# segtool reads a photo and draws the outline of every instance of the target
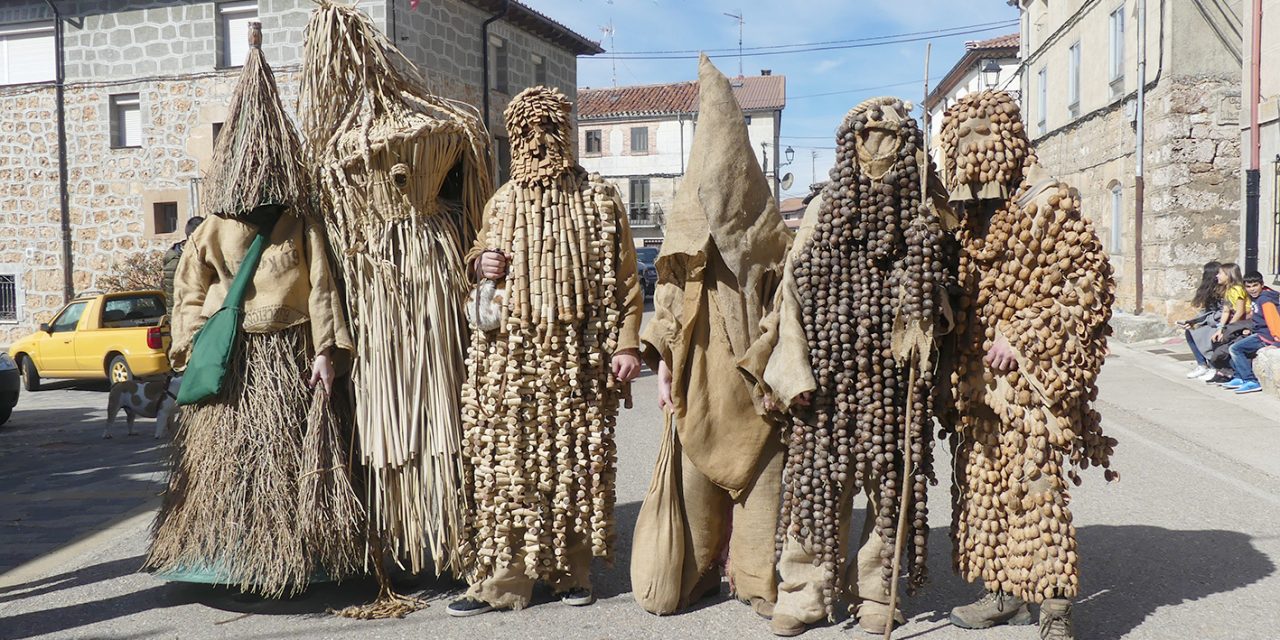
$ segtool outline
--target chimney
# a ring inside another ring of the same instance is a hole
[[[762,69],[760,73],[761,76],[770,76],[771,74],[771,69]]]

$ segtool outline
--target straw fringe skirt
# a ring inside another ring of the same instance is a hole
[[[226,387],[217,399],[186,409],[174,440],[170,482],[156,521],[145,569],[166,573],[198,572],[217,576],[212,581],[273,598],[301,591],[317,573],[338,580],[353,573],[363,563],[362,512],[348,467],[348,437],[325,393],[307,388],[313,350],[307,324],[268,334],[243,334],[233,358]]]

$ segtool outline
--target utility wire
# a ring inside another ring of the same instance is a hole
[[[863,48],[916,42],[938,38],[973,34],[1008,28],[1016,23],[1010,22],[997,26],[950,32],[936,32],[924,35],[871,42],[823,46],[791,45],[803,47],[784,50],[745,52],[740,57],[753,57]],[[610,55],[578,56],[584,60],[681,60],[698,59],[699,54],[681,54],[679,55]]]
[[[831,45],[870,42],[880,40],[926,35],[934,35],[951,31],[984,28],[992,29],[1017,25],[1020,21],[1015,19],[980,23],[923,31],[865,37],[861,38],[803,43],[749,47],[744,47],[741,51],[758,51],[797,47],[823,46]],[[656,50],[652,51],[624,51],[610,52],[613,56],[646,55],[693,54],[706,53],[736,53],[740,50],[736,48],[719,49]]]

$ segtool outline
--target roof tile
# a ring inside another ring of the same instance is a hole
[[[688,114],[696,113],[698,94],[697,83],[692,81],[664,84],[627,86],[605,89],[579,88],[577,95],[578,116],[582,119],[603,119],[613,117]],[[777,75],[729,78],[742,111],[777,110],[785,107],[785,77]]]

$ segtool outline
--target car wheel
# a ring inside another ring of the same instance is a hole
[[[126,382],[133,379],[133,375],[124,356],[116,355],[110,361],[107,370],[108,377],[110,384],[115,384],[121,382]]]
[[[21,377],[23,381],[24,389],[30,392],[39,391],[41,385],[38,371],[34,363],[29,356],[23,356],[21,362]]]

